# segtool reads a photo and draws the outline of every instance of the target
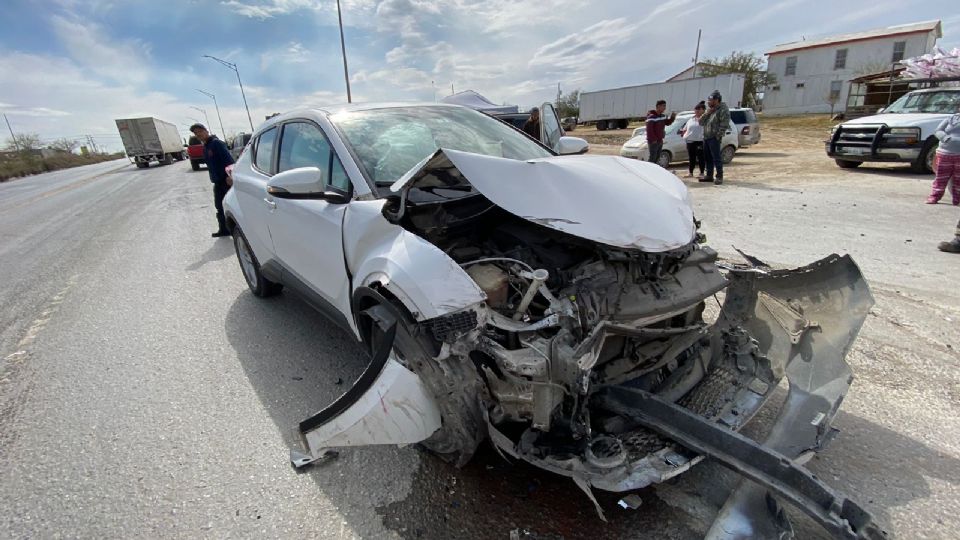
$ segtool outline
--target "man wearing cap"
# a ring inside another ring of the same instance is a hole
[[[719,91],[714,91],[707,99],[708,110],[701,116],[699,123],[703,126],[704,146],[707,175],[704,181],[712,181],[717,185],[723,184],[723,167],[720,142],[730,123],[730,113],[726,104],[722,103],[722,97]],[[716,176],[713,175],[716,168]]]
[[[537,107],[533,107],[530,111],[530,116],[524,124],[522,130],[533,138],[539,141],[541,136],[539,110]]]
[[[217,212],[218,230],[210,236],[215,238],[231,235],[227,228],[223,208],[223,200],[229,188],[226,167],[234,163],[233,159],[226,144],[215,136],[210,134],[206,127],[198,123],[191,126],[190,130],[204,145],[203,152],[210,180],[213,184],[213,188],[215,207]]]

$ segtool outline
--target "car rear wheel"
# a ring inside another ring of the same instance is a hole
[[[736,147],[730,145],[723,148],[721,152],[721,161],[725,164],[731,163],[734,158],[736,151]]]
[[[267,297],[278,294],[283,288],[282,284],[276,283],[269,280],[262,275],[260,266],[246,238],[239,226],[236,226],[233,231],[233,236],[235,248],[242,272],[250,290],[255,296],[262,297]]]
[[[596,125],[596,129],[599,131],[605,131],[607,128],[607,121],[605,120],[599,120]]]
[[[627,128],[629,123],[627,119],[622,119],[618,121],[618,127],[621,129],[625,129]]]
[[[672,154],[666,150],[661,151],[657,164],[664,168],[668,167],[672,160]]]
[[[857,161],[845,160],[839,159],[835,159],[836,164],[841,168],[850,169],[859,167],[863,162]]]
[[[193,171],[199,171],[200,167],[200,164],[198,160],[193,160],[192,158],[191,162],[191,166]]]

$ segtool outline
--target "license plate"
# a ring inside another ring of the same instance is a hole
[[[843,148],[840,153],[850,155],[866,155],[870,153],[870,150],[865,148]]]

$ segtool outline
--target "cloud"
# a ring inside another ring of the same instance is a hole
[[[308,0],[271,0],[256,3],[240,0],[227,0],[220,3],[237,14],[246,17],[264,20],[301,11],[330,12],[336,12],[336,1]],[[341,0],[341,7],[343,11],[356,15],[369,13],[375,8],[377,0]],[[362,22],[362,18],[357,19]]]
[[[528,65],[532,67],[547,67],[560,71],[582,71],[589,67],[591,63],[604,59],[612,52],[614,47],[621,44],[632,37],[638,30],[638,24],[629,24],[626,18],[604,20],[592,25],[581,31],[559,39],[541,47],[535,52]]]
[[[68,112],[44,107],[18,107],[14,105],[4,103],[0,103],[0,113],[14,116],[18,115],[23,116],[41,117],[60,116],[67,116],[72,114]]]
[[[142,84],[147,81],[150,75],[150,46],[140,40],[110,40],[108,34],[101,26],[80,18],[54,15],[50,20],[53,31],[73,59],[89,70],[118,82],[129,84]]]

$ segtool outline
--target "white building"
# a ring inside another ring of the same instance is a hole
[[[763,112],[768,115],[776,115],[831,112],[831,100],[835,111],[844,111],[849,89],[848,81],[859,75],[889,69],[902,59],[921,55],[931,51],[942,32],[941,22],[937,20],[897,26],[812,40],[803,40],[776,46],[766,53],[768,60],[767,71],[775,75],[777,82],[764,92]]]

